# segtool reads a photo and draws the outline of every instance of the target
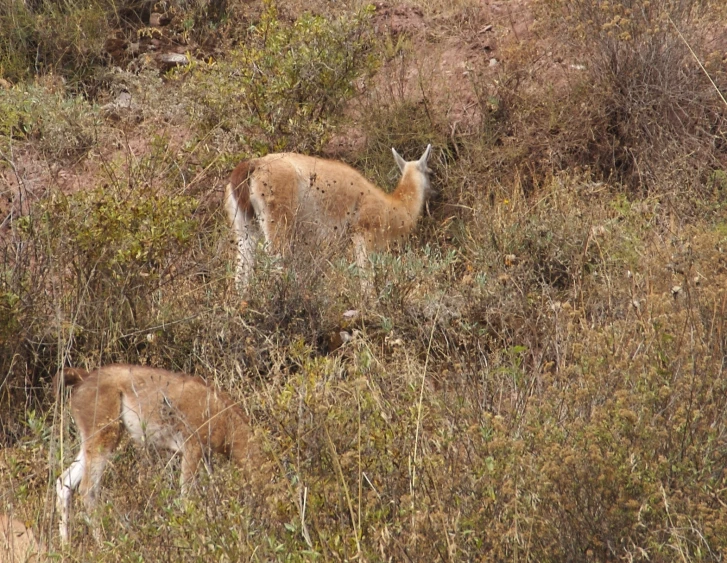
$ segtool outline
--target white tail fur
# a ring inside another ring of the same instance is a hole
[[[428,161],[432,149],[429,144],[419,160],[407,162],[392,148],[393,155],[402,175],[396,190],[389,195],[371,183],[355,170],[344,163],[292,153],[278,153],[241,162],[234,170],[226,187],[225,207],[237,240],[238,253],[237,281],[240,286],[246,286],[252,271],[255,250],[261,231],[272,251],[281,252],[297,236],[315,244],[336,236],[350,236],[359,268],[364,266],[369,251],[384,250],[390,243],[403,237],[412,230],[420,216],[430,188]]]
[[[181,486],[184,494],[192,484],[202,459],[214,453],[224,454],[248,470],[251,462],[259,463],[260,455],[245,414],[229,396],[206,385],[203,380],[186,375],[147,367],[111,364],[90,373],[80,369],[67,368],[56,376],[54,384],[59,391],[61,383],[72,387],[71,412],[80,433],[81,449],[75,460],[58,479],[56,485],[58,510],[60,515],[60,533],[63,544],[69,541],[69,516],[73,490],[79,487],[89,514],[96,503],[105,466],[111,454],[118,444],[123,429],[137,442],[181,453]]]

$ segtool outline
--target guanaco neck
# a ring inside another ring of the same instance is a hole
[[[400,201],[406,208],[413,220],[418,219],[424,204],[424,200],[425,194],[428,188],[428,177],[415,168],[415,164],[410,163],[405,169],[397,187],[391,195],[393,199]]]

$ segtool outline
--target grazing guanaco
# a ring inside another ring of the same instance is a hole
[[[0,560],[4,563],[27,563],[39,561],[43,553],[40,543],[36,539],[33,531],[20,521],[5,514],[0,514]]]
[[[357,265],[363,269],[369,252],[385,250],[390,243],[409,234],[419,218],[430,189],[428,160],[431,152],[430,144],[419,160],[407,162],[392,148],[393,155],[402,175],[396,189],[390,195],[377,187],[352,168],[341,162],[292,153],[277,153],[241,162],[234,170],[226,187],[225,207],[236,238],[238,249],[237,282],[243,288],[247,285],[253,266],[255,251],[261,231],[273,252],[281,252],[295,237],[316,244],[336,236],[349,238],[353,244]]]
[[[260,462],[261,455],[245,413],[228,395],[206,384],[202,379],[161,369],[128,365],[108,365],[89,373],[82,369],[66,368],[57,374],[54,381],[55,389],[60,389],[61,383],[72,387],[70,410],[80,434],[81,448],[75,460],[56,481],[61,540],[66,544],[69,538],[69,514],[73,490],[79,487],[87,510],[92,511],[98,497],[103,471],[124,430],[136,441],[181,453],[181,483],[183,495],[190,488],[202,460],[212,453],[224,454],[246,470]]]

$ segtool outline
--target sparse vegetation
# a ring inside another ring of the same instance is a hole
[[[721,165],[725,107],[713,85],[695,60],[690,48],[697,50],[706,62],[713,46],[709,30],[717,17],[710,3],[687,0],[665,0],[649,2],[627,0],[615,2],[595,0],[542,0],[538,2],[550,16],[547,22],[560,22],[558,30],[568,43],[567,63],[582,66],[584,77],[573,91],[570,109],[574,117],[566,129],[554,123],[555,132],[569,147],[561,147],[565,165],[573,166],[572,156],[587,162],[601,175],[640,191],[662,191],[666,185],[683,184],[686,192],[697,193],[704,184],[704,178]]]
[[[723,366],[727,351],[726,106],[714,88],[727,91],[722,3],[691,0],[532,0],[504,13],[469,3],[367,7],[351,3],[260,6],[230,0],[208,4],[10,2],[0,10],[1,30],[0,49],[0,143],[0,501],[0,510],[29,526],[59,561],[435,561],[722,561],[727,550],[727,384]],[[61,548],[53,512],[54,482],[76,449],[65,405],[55,401],[49,379],[62,364],[91,368],[118,360],[198,374],[229,392],[248,414],[274,469],[266,486],[252,486],[233,465],[219,463],[186,502],[179,499],[176,475],[163,452],[122,446],[111,461],[96,518],[105,542],[96,543],[80,514],[73,517],[71,547]],[[432,141],[432,186],[439,192],[413,237],[399,249],[371,256],[374,300],[363,295],[353,256],[333,247],[314,255],[270,256],[260,247],[251,290],[242,297],[234,287],[234,254],[220,204],[224,184],[234,162],[281,148],[331,156],[352,163],[378,185],[392,185],[396,172],[389,147],[413,159]],[[103,42],[119,30],[146,46],[189,45],[190,64],[171,73],[155,68],[142,48],[109,65]],[[65,16],[52,45],[39,34],[38,20]],[[35,55],[62,49],[57,65],[28,63],[28,44]],[[149,32],[152,8],[172,21]],[[131,106],[107,108],[121,93],[131,94]]]

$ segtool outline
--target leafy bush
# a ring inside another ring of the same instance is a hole
[[[5,342],[14,349],[16,366],[5,365],[14,378],[22,376],[23,362],[32,359],[38,366],[57,363],[58,342],[71,341],[82,343],[90,356],[123,358],[127,350],[150,345],[154,337],[153,327],[164,322],[170,313],[164,307],[164,296],[174,293],[173,287],[181,287],[179,279],[190,265],[182,258],[188,253],[191,240],[201,235],[194,214],[199,202],[194,198],[174,191],[170,196],[162,186],[169,179],[158,176],[159,154],[137,163],[137,168],[125,169],[120,165],[108,167],[111,177],[108,183],[68,195],[53,189],[48,197],[36,203],[30,214],[14,219],[11,233],[6,233],[1,267],[0,294],[8,296],[6,311],[21,329],[14,340]],[[112,328],[109,334],[99,327]],[[43,372],[35,371],[34,380]]]
[[[110,322],[121,329],[139,327],[152,320],[154,292],[173,279],[178,268],[182,267],[178,260],[195,232],[196,223],[193,212],[197,204],[196,200],[184,195],[168,196],[150,191],[149,186],[140,183],[121,190],[105,185],[69,196],[57,195],[39,207],[39,214],[29,225],[29,233],[50,242],[49,251],[61,280],[75,289],[72,301],[66,305],[79,326],[75,334],[86,338],[92,327]]]
[[[57,92],[41,85],[26,85],[0,91],[0,147],[4,152],[11,139],[26,140],[33,140],[35,145],[46,158],[52,161],[76,159],[86,154],[96,143],[99,118],[97,110],[80,96],[67,96],[64,87]]]
[[[288,26],[280,20],[273,4],[269,2],[260,20],[252,29],[246,42],[230,52],[225,58],[213,63],[197,65],[187,78],[186,89],[197,102],[198,117],[207,129],[220,128],[235,134],[246,151],[257,153],[293,149],[305,152],[317,151],[330,133],[331,123],[348,99],[356,92],[355,81],[373,70],[375,64],[369,20],[373,9],[367,8],[352,16],[331,20],[324,17],[305,14]]]

